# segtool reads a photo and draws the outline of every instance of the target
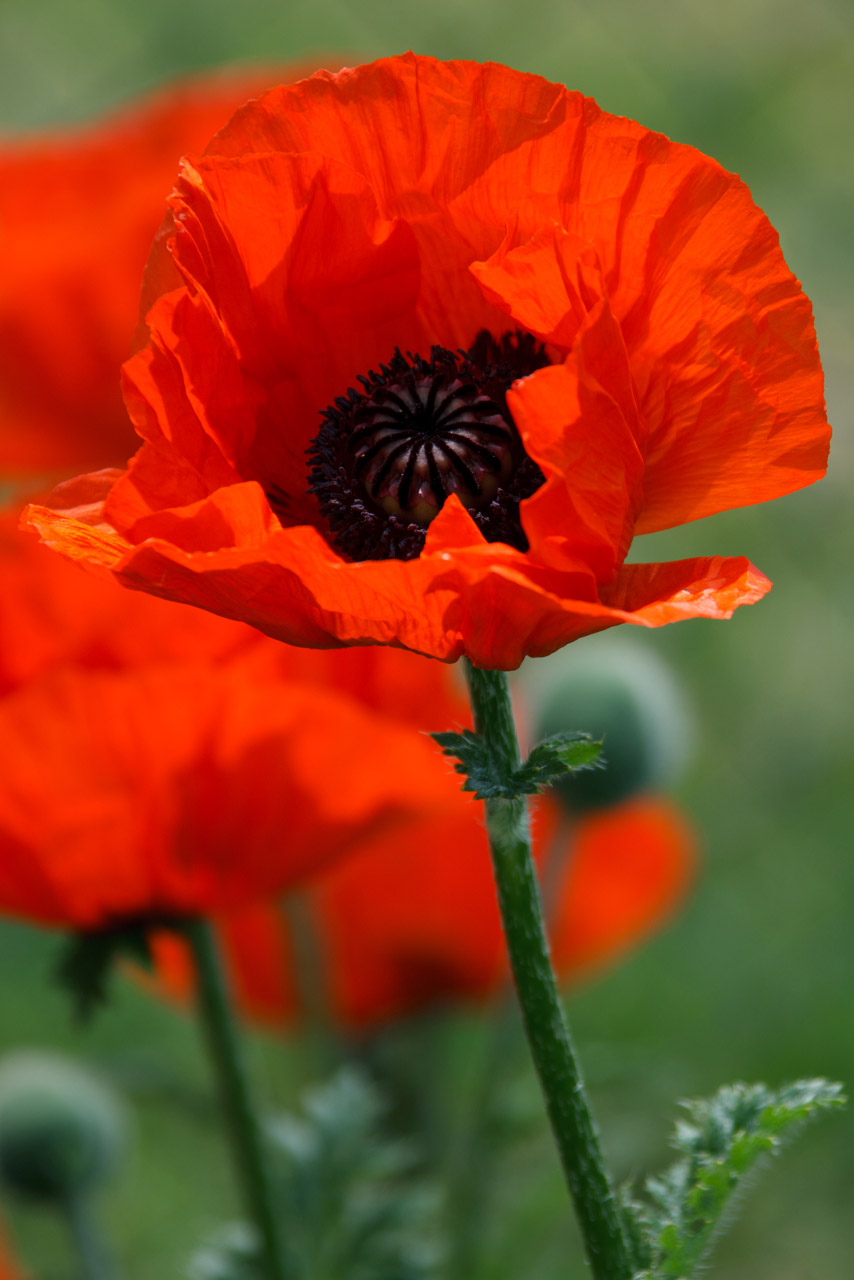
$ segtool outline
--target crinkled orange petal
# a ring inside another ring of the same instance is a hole
[[[644,469],[642,450],[646,440],[646,428],[637,411],[631,374],[619,329],[606,303],[599,303],[580,325],[574,347],[562,365],[552,365],[513,385],[507,400],[529,453],[541,465],[548,480],[522,507],[522,520],[535,556],[560,568],[578,561],[589,566],[599,583],[611,582],[631,543],[636,515],[641,504]]]
[[[542,341],[569,352],[587,315],[605,296],[599,259],[590,245],[571,235],[555,222],[540,229],[523,244],[517,245],[517,228],[513,228],[499,248],[487,262],[473,263],[470,269],[491,303],[506,314],[514,325],[532,333]]]
[[[622,951],[659,926],[672,913],[694,876],[697,837],[685,818],[672,803],[659,796],[643,796],[585,817],[578,822],[574,845],[557,898],[551,934],[553,957],[558,970],[582,971],[618,957]]]
[[[420,284],[420,265],[415,238],[404,219],[386,219],[379,213],[374,195],[362,175],[319,154],[269,155],[217,163],[207,158],[185,162],[170,203],[176,223],[173,258],[192,286],[204,294],[234,341],[245,367],[256,377],[277,379],[288,375],[321,382],[313,402],[328,403],[355,373],[389,355],[397,341],[407,338]]]
[[[457,788],[428,737],[369,711],[331,689],[260,679],[236,660],[228,667],[173,664],[124,673],[61,669],[0,701],[0,732],[8,750],[0,799],[0,909],[35,921],[84,928],[159,912],[211,912],[288,887],[336,856],[355,838],[452,801]]]
[[[657,564],[625,564],[612,587],[604,595],[610,607],[625,612],[624,620],[631,620],[646,626],[657,627],[687,617],[730,618],[736,608],[759,601],[770,589],[771,582],[744,557],[709,557]]]
[[[696,150],[601,110],[582,95],[494,64],[444,63],[410,54],[330,76],[322,73],[299,86],[277,89],[238,113],[210,149],[225,157],[254,152],[319,150],[365,174],[387,217],[417,208],[428,222],[436,206],[444,206],[471,244],[473,264],[497,253],[512,221],[519,242],[555,222],[596,250],[611,304],[621,325],[651,436],[641,533],[785,494],[815,480],[825,469],[828,439],[821,372],[809,303],[782,258],[776,233],[739,179]]]
[[[737,606],[756,602],[771,585],[744,557],[696,559],[651,566],[625,565],[602,600],[572,599],[551,592],[548,586],[584,588],[572,574],[531,573],[525,557],[514,549],[483,542],[448,551],[440,539],[446,526],[476,527],[454,496],[432,524],[425,551],[417,560],[344,564],[313,527],[272,531],[266,539],[242,546],[227,543],[239,520],[260,531],[267,508],[257,486],[247,485],[224,491],[185,514],[189,520],[211,520],[213,509],[224,519],[217,531],[227,541],[223,550],[190,551],[155,537],[134,548],[116,534],[94,536],[90,526],[43,508],[29,507],[29,521],[50,545],[91,559],[110,566],[122,583],[236,618],[290,644],[333,647],[337,644],[394,643],[451,662],[466,652],[477,666],[514,670],[526,655],[544,656],[572,640],[622,622],[654,627],[686,617],[728,617]],[[233,506],[233,525],[228,525],[230,502]]]

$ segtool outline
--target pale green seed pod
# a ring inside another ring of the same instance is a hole
[[[598,649],[570,647],[547,661],[529,664],[522,675],[533,710],[533,742],[562,731],[583,731],[603,740],[604,769],[568,774],[554,785],[554,790],[574,814],[615,805],[637,793],[666,789],[676,780],[689,756],[693,739],[693,722],[684,696],[667,665],[648,651],[626,640],[601,642]]]
[[[32,1051],[22,1051],[6,1056],[0,1063],[0,1181],[10,1192],[31,1200],[64,1201],[87,1193],[107,1181],[119,1165],[126,1144],[127,1122],[123,1106],[111,1090],[90,1073],[58,1055]]]

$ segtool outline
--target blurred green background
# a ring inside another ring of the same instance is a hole
[[[623,1177],[663,1163],[675,1098],[710,1092],[725,1080],[830,1075],[854,1089],[854,892],[852,682],[851,495],[854,461],[846,428],[854,381],[852,296],[854,11],[849,0],[689,0],[676,6],[660,0],[450,0],[344,3],[340,0],[242,0],[149,0],[144,6],[109,0],[0,0],[0,128],[34,128],[88,117],[180,73],[243,59],[283,59],[328,51],[351,62],[403,50],[501,61],[581,89],[606,108],[696,145],[742,175],[779,230],[787,260],[813,299],[836,437],[829,478],[819,486],[773,504],[726,515],[636,542],[632,559],[676,559],[698,554],[746,554],[777,584],[768,599],[726,624],[694,622],[633,638],[671,662],[691,694],[701,725],[699,747],[678,796],[702,832],[704,865],[693,900],[671,927],[618,968],[571,997],[571,1012],[614,1165]],[[56,942],[16,926],[0,930],[0,1045],[59,1045],[100,1064],[133,1093],[137,1111],[135,1155],[104,1206],[128,1276],[135,1280],[177,1277],[198,1239],[233,1207],[231,1185],[194,1029],[184,1018],[122,985],[112,1011],[84,1033],[71,1028],[66,1006],[46,984]],[[854,1249],[854,1112],[821,1122],[752,1190],[743,1219],[719,1247],[709,1273],[721,1280],[849,1280]],[[473,1278],[556,1280],[584,1275],[548,1140],[537,1130],[498,1178],[501,1210],[493,1206],[489,1258]],[[456,1017],[437,1027],[447,1109],[461,1108],[481,1030],[476,1018]],[[69,1274],[60,1231],[35,1211],[5,1211],[22,1254],[57,1280]],[[310,1068],[307,1054],[256,1038],[253,1061],[270,1096],[291,1103]],[[425,1032],[408,1027],[397,1048]],[[585,647],[611,644],[607,635],[581,642]],[[515,1213],[514,1241],[500,1234]]]

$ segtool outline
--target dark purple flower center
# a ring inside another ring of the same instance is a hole
[[[528,546],[519,516],[519,503],[543,484],[543,473],[527,455],[506,404],[506,392],[513,381],[549,363],[543,348],[531,335],[510,332],[498,341],[483,331],[467,353],[432,347],[430,361],[397,350],[388,365],[359,378],[363,391],[352,389],[324,411],[322,427],[310,447],[310,491],[316,495],[333,545],[350,560],[416,557],[423,548],[426,529],[451,494],[457,494],[489,541],[503,541],[524,551]]]

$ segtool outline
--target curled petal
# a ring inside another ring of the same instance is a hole
[[[526,655],[545,656],[570,641],[622,622],[654,627],[692,616],[727,618],[738,605],[754,603],[771,587],[769,581],[742,557],[696,559],[661,565],[625,565],[602,599],[587,595],[590,585],[581,575],[537,568],[520,552],[486,543],[456,497],[450,499],[432,525],[424,552],[417,560],[345,564],[314,528],[272,529],[266,538],[259,536],[268,510],[257,486],[240,486],[185,512],[186,518],[228,540],[251,511],[251,524],[260,540],[217,550],[186,550],[173,542],[153,537],[137,546],[44,508],[29,508],[29,520],[53,546],[85,551],[88,558],[111,567],[121,583],[241,620],[286,643],[321,647],[365,643],[396,644],[451,662],[466,652],[475,664],[512,671]]]

